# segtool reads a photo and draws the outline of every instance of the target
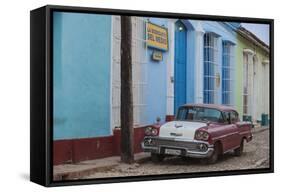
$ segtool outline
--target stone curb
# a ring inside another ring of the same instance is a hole
[[[252,133],[254,134],[259,133],[264,131],[269,130],[269,127],[265,127],[261,128],[253,128]]]
[[[95,167],[81,170],[77,171],[68,172],[66,173],[62,173],[54,174],[53,176],[53,180],[56,181],[73,180],[77,180],[84,177],[92,174],[98,171],[108,171],[117,166],[118,165],[116,162],[116,164],[104,166],[99,167]]]
[[[73,180],[77,180],[79,179],[95,173],[96,172],[100,172],[109,171],[121,163],[118,160],[117,162],[110,165],[101,166],[88,168],[85,168],[81,170],[73,171],[69,172],[59,173],[53,175],[53,180],[56,181]],[[136,163],[143,163],[150,159],[150,156],[145,156],[143,157],[139,157],[133,162]]]

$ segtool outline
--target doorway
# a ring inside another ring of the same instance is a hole
[[[177,21],[175,24],[175,53],[174,78],[174,111],[176,114],[177,108],[186,103],[186,59],[187,61],[186,55],[186,53],[187,30],[185,26],[181,21]]]

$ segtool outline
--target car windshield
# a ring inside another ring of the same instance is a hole
[[[176,120],[189,121],[201,121],[208,122],[206,121],[217,122],[224,122],[224,120],[221,111],[215,109],[200,107],[180,107],[177,114]]]

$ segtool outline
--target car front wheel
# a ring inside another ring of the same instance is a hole
[[[242,139],[240,146],[240,147],[234,150],[234,154],[237,156],[241,156],[243,152],[244,148],[244,139]]]
[[[214,150],[212,154],[209,158],[202,159],[201,162],[203,164],[212,164],[216,163],[221,153],[220,154],[221,150],[220,146],[217,142],[214,147]]]

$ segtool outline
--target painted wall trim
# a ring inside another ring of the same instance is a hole
[[[256,53],[252,50],[247,48],[245,49],[243,49],[243,53],[250,54],[250,55],[254,55]]]
[[[175,22],[178,20],[174,19],[170,19],[169,21],[168,19],[169,40],[169,44],[170,46],[167,65],[167,98],[166,115],[174,115],[174,80],[173,82],[174,76],[174,45],[175,47],[174,42],[175,35],[174,37],[175,29]]]
[[[269,64],[271,62],[268,60],[264,60],[263,59],[262,64]]]
[[[116,16],[111,16],[111,42],[110,59],[111,57],[110,64],[110,87],[109,85],[110,89],[110,94],[109,92],[110,98],[109,104],[110,112],[110,124],[109,122],[110,126],[110,135],[113,135],[113,120],[112,122],[113,115],[112,104],[113,104],[112,100],[113,90],[112,91],[113,87],[113,80],[112,76],[113,72],[113,49],[114,45],[113,47],[114,36],[113,27],[115,21],[114,17]]]
[[[203,37],[205,33],[205,31],[204,31],[200,21],[199,21],[196,28],[197,29],[195,32],[195,49],[196,54],[195,59],[195,72],[194,70],[195,78],[194,76],[195,82],[195,88],[194,95],[195,93],[194,100],[195,98],[195,103],[203,103],[203,92],[204,82],[203,75],[204,71],[203,64],[203,45]]]

